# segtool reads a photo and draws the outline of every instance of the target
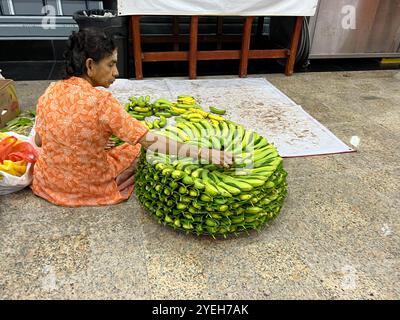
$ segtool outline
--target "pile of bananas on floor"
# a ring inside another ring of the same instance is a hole
[[[143,122],[148,128],[173,140],[183,143],[191,144],[204,148],[224,150],[234,154],[234,165],[229,168],[223,168],[188,157],[168,156],[158,153],[142,150],[135,181],[135,191],[141,205],[160,223],[184,232],[215,237],[226,237],[232,234],[236,235],[253,230],[260,230],[280,213],[287,191],[286,178],[287,174],[283,167],[282,160],[273,144],[255,132],[246,129],[241,125],[224,118],[225,110],[214,107],[209,107],[210,112],[205,111],[192,96],[178,96],[177,101],[161,99],[151,102],[149,96],[129,97],[129,102],[125,105],[126,111],[135,118]],[[122,143],[119,139],[115,138],[117,143]]]

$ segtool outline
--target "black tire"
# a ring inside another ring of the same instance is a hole
[[[271,17],[270,22],[270,40],[278,47],[282,48],[286,48],[290,46],[291,37],[295,22],[296,18],[294,17]],[[307,69],[309,64],[310,44],[310,37],[308,24],[308,20],[306,17],[303,22],[299,44],[296,57],[295,67],[302,69]],[[275,60],[281,65],[285,65],[287,60],[281,59]]]

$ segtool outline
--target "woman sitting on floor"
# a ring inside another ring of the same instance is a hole
[[[69,38],[67,50],[65,54],[67,79],[52,83],[38,101],[36,123],[36,143],[41,149],[39,159],[35,165],[32,188],[35,194],[57,205],[70,206],[88,206],[116,204],[129,198],[133,191],[135,167],[141,147],[167,154],[181,154],[183,149],[186,156],[195,156],[218,165],[229,165],[233,162],[231,155],[220,151],[199,148],[178,143],[170,144],[168,138],[152,133],[139,121],[131,117],[109,91],[96,90],[97,86],[108,88],[118,76],[117,63],[117,50],[113,40],[101,32],[92,29],[73,33]],[[127,142],[121,146],[106,150],[109,139],[113,134]]]

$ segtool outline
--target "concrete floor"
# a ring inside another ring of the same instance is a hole
[[[229,240],[213,240],[183,235],[155,223],[139,206],[134,196],[123,204],[107,207],[70,209],[54,206],[34,196],[29,189],[11,195],[0,197],[0,299],[265,299],[400,299],[400,226],[399,221],[400,157],[400,75],[398,71],[368,71],[364,72],[313,73],[297,74],[291,77],[276,74],[266,75],[267,79],[294,100],[347,144],[354,135],[360,138],[358,153],[290,159],[285,160],[290,192],[281,215],[261,233]],[[17,82],[17,90],[24,108],[33,107],[37,98],[48,85],[47,81]]]

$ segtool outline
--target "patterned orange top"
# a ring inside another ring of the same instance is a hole
[[[38,99],[36,122],[36,130],[42,138],[42,149],[34,170],[32,189],[35,194],[57,205],[70,206],[82,206],[105,205],[118,203],[129,198],[133,190],[133,186],[124,193],[118,191],[115,178],[131,164],[139,154],[141,145],[137,143],[149,130],[126,112],[118,101],[109,92],[98,90],[85,80],[78,77],[71,77],[51,84],[43,95]],[[104,150],[111,133],[130,143],[126,143],[109,151]]]

